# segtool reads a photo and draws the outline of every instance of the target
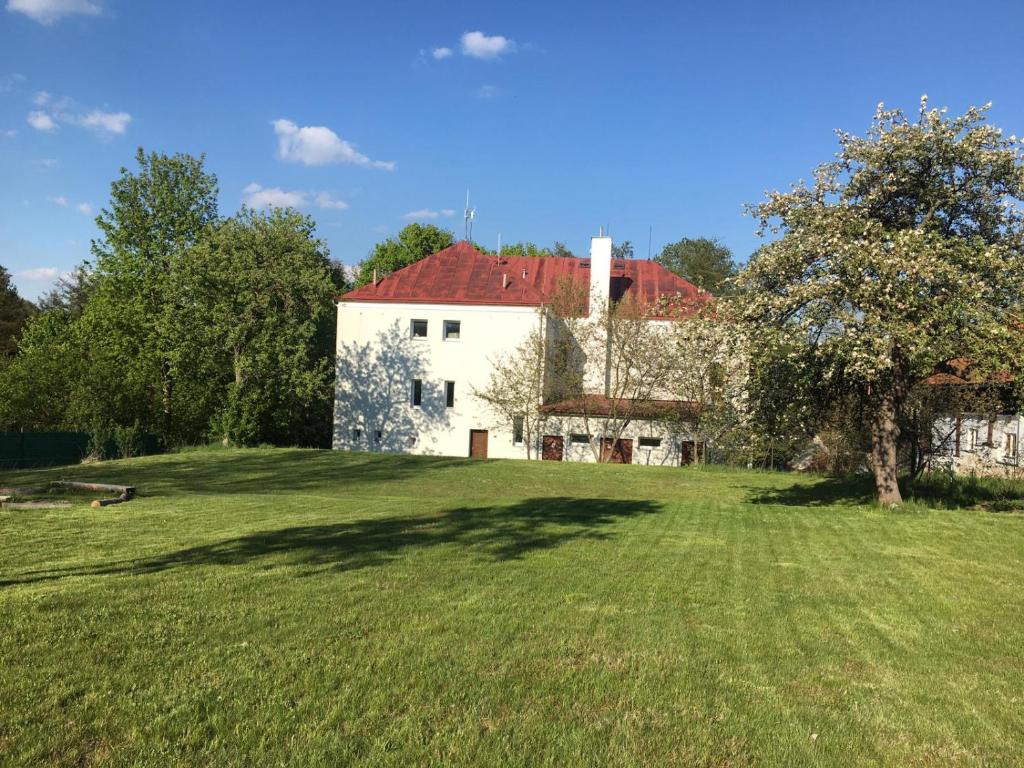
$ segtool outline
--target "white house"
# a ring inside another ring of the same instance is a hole
[[[587,288],[589,313],[611,301],[630,297],[643,307],[656,308],[666,296],[698,303],[706,299],[696,287],[652,261],[613,259],[611,237],[594,237],[589,258],[489,256],[463,241],[390,275],[341,296],[338,301],[336,387],[333,445],[335,449],[499,458],[527,458],[520,424],[502,422],[471,393],[487,386],[496,354],[515,349],[535,328],[545,333],[543,307],[563,282]],[[691,461],[702,450],[689,435],[676,433],[659,415],[671,402],[653,401],[637,404],[636,415],[615,445],[601,443],[605,436],[586,434],[570,403],[554,403],[543,434],[536,436],[533,450],[550,460],[594,460],[596,451],[611,453],[612,460],[635,463],[679,464]],[[604,396],[599,375],[592,385],[593,398]]]
[[[1016,476],[1020,474],[1019,442],[1024,419],[1018,414],[1011,413],[997,414],[974,414],[966,413],[958,416],[947,416],[936,420],[933,426],[933,450],[929,461],[931,468],[951,471],[958,474],[993,475],[998,476]]]

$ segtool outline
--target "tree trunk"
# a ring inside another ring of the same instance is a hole
[[[173,422],[173,381],[168,372],[165,371],[162,384],[162,411],[163,439],[165,444],[170,442],[170,435]]]
[[[874,410],[871,421],[872,445],[871,456],[879,504],[890,506],[902,504],[902,499],[898,483],[898,466],[897,451],[899,432],[898,417],[899,405],[896,393],[892,391],[879,392],[875,399]]]

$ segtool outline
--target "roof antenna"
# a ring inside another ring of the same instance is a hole
[[[498,236],[498,257],[500,258],[502,252],[501,239],[501,234],[499,231]]]
[[[651,257],[651,247],[652,239],[653,225],[649,225],[649,238],[648,247],[647,260],[650,261]]]
[[[470,193],[467,188],[466,205],[464,213],[465,227],[465,240],[472,242],[472,224],[476,213],[475,209],[470,207]]]

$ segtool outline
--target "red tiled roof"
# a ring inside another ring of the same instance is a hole
[[[500,306],[539,306],[548,302],[564,280],[589,288],[591,260],[574,257],[549,257],[491,256],[483,254],[466,241],[460,242],[393,273],[373,284],[368,284],[340,296],[341,301],[493,305]],[[710,296],[655,262],[638,260],[612,260],[610,293],[613,299],[631,298],[643,307],[654,307],[662,297],[679,296],[682,303],[698,304],[708,300]],[[507,276],[507,285],[503,285],[503,276]]]

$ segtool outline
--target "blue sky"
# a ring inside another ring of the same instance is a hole
[[[953,111],[992,100],[991,120],[1009,133],[1024,134],[1024,4],[931,2],[571,3],[273,2],[97,0],[0,0],[0,254],[23,294],[35,298],[58,273],[87,258],[96,216],[121,165],[131,165],[135,148],[207,154],[207,168],[219,176],[221,213],[232,214],[242,202],[293,202],[315,218],[333,257],[354,264],[378,241],[413,219],[438,223],[460,234],[467,186],[479,211],[473,237],[484,243],[562,240],[580,254],[602,224],[646,257],[650,226],[654,250],[683,236],[719,236],[742,261],[757,247],[754,223],[742,214],[742,205],[804,176],[835,151],[834,128],[863,133],[878,101],[915,111],[921,94]]]

